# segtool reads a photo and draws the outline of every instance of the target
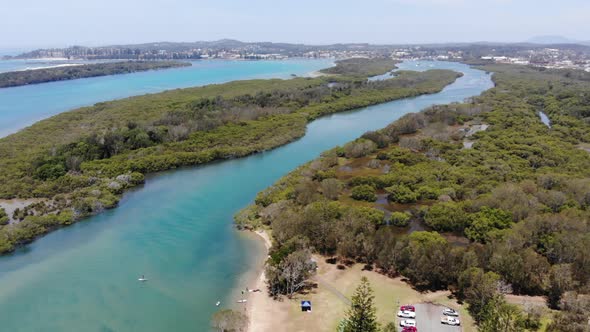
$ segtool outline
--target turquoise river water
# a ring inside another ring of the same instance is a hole
[[[151,71],[47,83],[0,89],[0,137],[5,136],[37,121],[67,110],[82,106],[92,105],[97,102],[172,89],[181,88],[246,79],[261,78],[289,78],[291,74],[304,75],[330,66],[334,60],[302,60],[260,61],[242,61],[220,60],[193,61],[190,67]],[[60,64],[64,61],[2,60],[0,64],[0,72]],[[71,63],[76,61],[65,61]]]
[[[321,118],[309,124],[305,137],[283,147],[248,157],[162,173],[150,177],[144,186],[125,195],[119,207],[69,227],[54,232],[11,255],[0,257],[0,330],[5,331],[208,331],[209,321],[217,300],[222,300],[222,306],[235,302],[234,290],[243,286],[244,275],[262,260],[263,245],[246,233],[235,230],[232,226],[232,215],[251,202],[257,193],[297,166],[316,157],[323,151],[356,138],[366,131],[380,128],[407,113],[418,111],[430,105],[457,102],[478,94],[493,86],[489,75],[461,64],[445,62],[409,62],[401,64],[402,69],[423,70],[433,68],[444,68],[462,71],[465,75],[439,93],[396,101]],[[140,284],[136,278],[143,273],[150,281]]]

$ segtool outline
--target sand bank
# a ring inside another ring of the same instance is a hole
[[[284,310],[284,306],[276,305],[281,303],[274,300],[269,296],[266,284],[266,278],[264,272],[264,265],[260,269],[258,277],[255,282],[255,289],[260,289],[262,292],[250,293],[248,297],[247,309],[247,313],[250,323],[248,331],[251,332],[278,331],[282,328],[287,321],[289,312]],[[263,231],[254,231],[264,242],[267,252],[270,248],[272,244],[269,233]]]
[[[31,204],[40,202],[43,199],[38,199],[33,198],[29,199],[18,199],[4,200],[0,199],[0,207],[4,209],[10,219],[9,222],[11,223],[15,221],[12,218],[14,212],[18,207],[18,209],[22,209],[27,206]]]
[[[28,67],[23,69],[15,70],[16,71],[23,71],[34,70],[47,69],[63,67],[82,66],[83,64],[76,63],[72,63],[70,64],[63,64],[47,66],[37,67]]]

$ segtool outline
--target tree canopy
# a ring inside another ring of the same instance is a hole
[[[374,305],[374,298],[373,291],[367,278],[362,276],[360,285],[357,288],[352,298],[352,303],[350,308],[347,313],[343,330],[345,332],[375,332],[379,331],[379,325],[376,319],[376,309]]]
[[[305,127],[308,122],[320,116],[401,98],[439,91],[458,77],[457,72],[433,70],[426,72],[404,72],[389,80],[370,82],[364,77],[347,77],[340,75],[327,77],[240,81],[194,88],[182,89],[106,102],[59,114],[0,140],[0,198],[43,198],[42,202],[26,206],[16,217],[19,222],[0,228],[0,252],[6,252],[47,232],[109,208],[115,207],[124,191],[143,182],[144,174],[225,159],[241,157],[288,143],[305,134]],[[336,199],[338,184],[326,181],[323,192],[330,199]],[[298,187],[299,199],[304,201],[312,199],[303,183]],[[373,146],[373,142],[365,141],[360,145],[360,151]],[[372,64],[371,60],[358,65],[360,71]],[[330,178],[330,174],[324,174],[322,180]]]
[[[90,64],[65,66],[52,68],[46,68],[0,73],[0,88],[13,87],[24,85],[76,79],[112,75],[159,69],[165,69],[188,66],[192,64],[188,62],[160,61],[125,61],[123,62],[110,62]]]
[[[566,71],[547,71],[519,66],[493,66],[483,68],[494,72],[494,88],[463,103],[433,106],[419,113],[406,115],[381,130],[367,133],[361,139],[323,153],[321,157],[295,170],[259,194],[243,224],[270,225],[278,247],[292,236],[302,237],[318,253],[369,265],[390,276],[403,275],[418,289],[451,289],[467,302],[480,326],[490,331],[528,329],[537,322],[504,302],[503,293],[546,296],[551,307],[562,310],[560,323],[589,312],[584,305],[569,307],[562,299],[573,291],[588,296],[590,265],[588,249],[590,245],[590,139],[588,101],[590,82]],[[323,194],[319,180],[332,179],[343,184],[328,200]],[[265,214],[266,207],[279,206],[285,213],[278,215]],[[539,111],[545,112],[551,119],[551,128],[540,121]],[[297,199],[296,189],[305,184],[305,200]],[[367,149],[357,148],[368,139],[374,145]],[[300,217],[304,211],[317,211],[307,217]],[[267,217],[260,223],[260,215]]]

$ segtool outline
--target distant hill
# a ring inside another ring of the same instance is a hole
[[[478,58],[482,56],[492,54],[502,56],[518,56],[520,52],[524,52],[533,49],[542,49],[548,47],[572,50],[590,55],[590,42],[584,43],[557,36],[534,37],[527,42],[516,43],[487,42],[395,45],[359,43],[345,43],[322,45],[314,45],[267,42],[246,42],[230,39],[211,41],[177,42],[157,42],[138,44],[128,44],[92,47],[74,46],[64,48],[38,49],[11,57],[23,59],[48,58],[89,59],[93,60],[110,59],[133,60],[189,60],[207,58],[268,58],[277,55],[281,57],[318,56],[318,52],[327,52],[338,57],[347,56],[365,56],[369,54],[376,56],[389,56],[392,51],[401,48],[413,48],[413,55],[420,57],[440,55],[446,52],[462,52],[463,56],[469,58],[473,57]]]
[[[549,44],[553,45],[560,44],[573,44],[590,45],[590,41],[584,41],[576,40],[561,36],[557,35],[546,35],[544,36],[536,36],[526,41],[527,43],[540,44]]]
[[[39,49],[17,55],[13,58],[42,58],[46,57],[53,58],[57,57],[95,59],[144,59],[148,60],[155,59],[187,59],[200,58],[201,51],[207,53],[230,50],[241,53],[272,54],[279,54],[291,56],[299,56],[307,52],[318,51],[365,51],[384,52],[388,49],[384,46],[359,43],[324,45],[312,45],[268,42],[246,42],[230,39],[224,39],[215,41],[175,42],[157,42],[138,44],[128,44],[93,47],[79,46],[73,46],[65,48]]]

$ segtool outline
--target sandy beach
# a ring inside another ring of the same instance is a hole
[[[269,296],[266,285],[266,279],[264,273],[264,268],[263,266],[255,283],[255,289],[260,289],[262,292],[250,293],[248,297],[247,308],[247,314],[250,322],[248,330],[250,332],[277,331],[286,321],[288,314],[282,306],[277,305],[278,302],[275,301]],[[267,252],[270,248],[272,244],[269,234],[263,230],[254,231],[264,242]]]
[[[316,70],[318,71],[314,71],[307,74],[306,77],[317,78],[315,77],[328,76],[334,76],[331,74],[325,73],[320,70]],[[336,66],[336,64],[334,61],[328,68]]]
[[[32,61],[66,61],[71,59],[64,57],[40,57],[38,58],[27,58],[23,60]]]
[[[81,66],[84,64],[74,63],[70,63],[72,64],[64,64],[54,65],[39,67],[28,67],[23,69],[17,70],[14,71],[23,71],[34,70],[47,69],[64,67]]]
[[[308,77],[314,78],[322,76],[328,76],[328,74],[320,72],[321,71],[313,71],[315,72],[311,72],[306,75]]]

